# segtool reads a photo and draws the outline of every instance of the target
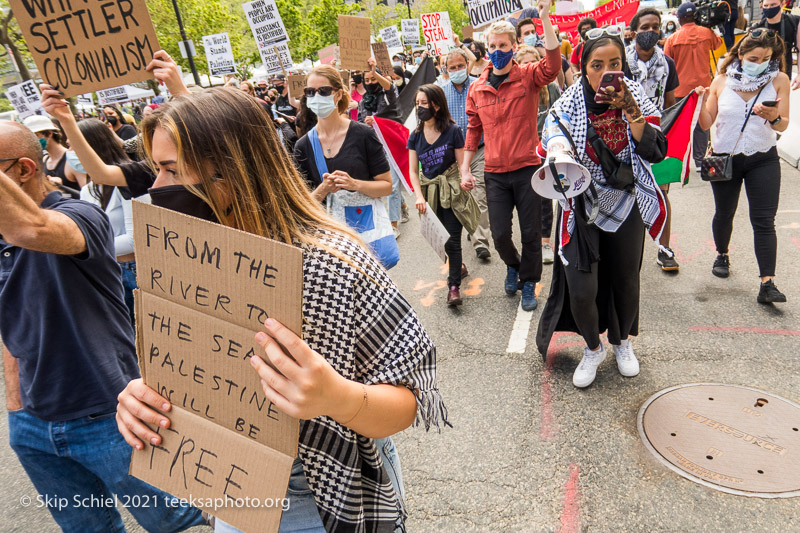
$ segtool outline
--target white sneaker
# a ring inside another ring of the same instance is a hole
[[[592,384],[595,379],[598,366],[606,359],[606,352],[601,343],[601,347],[596,351],[592,351],[588,346],[584,350],[584,355],[580,363],[576,369],[573,376],[573,383],[575,387],[582,388],[587,387]]]
[[[400,232],[398,228],[394,228],[393,226],[393,234],[396,240],[399,239],[401,233]]]
[[[552,264],[554,261],[554,252],[552,246],[549,244],[542,244],[542,260],[543,264]]]
[[[629,339],[622,340],[620,345],[612,345],[613,350],[615,355],[618,369],[621,375],[625,377],[633,377],[638,375],[640,371],[640,365],[634,353],[632,345]]]

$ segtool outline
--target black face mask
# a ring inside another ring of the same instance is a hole
[[[107,116],[106,119],[107,123],[111,125],[111,126],[115,126],[118,122],[118,119],[115,117],[111,116]]]
[[[660,38],[660,32],[652,31],[636,33],[636,42],[639,47],[644,50],[650,50],[654,48]]]
[[[367,91],[368,92],[372,94],[378,93],[381,89],[380,85],[378,83],[366,84],[365,82],[364,86]]]
[[[282,93],[285,87],[284,85],[276,85],[275,88],[278,92]]]
[[[148,191],[153,205],[212,222],[218,223],[218,220],[210,205],[190,191],[186,186],[180,185],[167,186],[149,189]]]
[[[353,82],[357,85],[363,83],[363,76],[360,74],[356,74],[352,76],[352,78]]]
[[[425,122],[429,120],[433,117],[433,113],[431,108],[427,107],[423,107],[419,106],[421,107],[417,107],[417,116],[420,121]]]

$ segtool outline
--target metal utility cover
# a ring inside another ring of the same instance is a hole
[[[800,405],[780,397],[752,388],[733,385],[700,383],[677,386],[661,391],[649,398],[641,408],[638,415],[638,429],[645,445],[666,466],[686,478],[709,487],[729,493],[754,497],[771,498],[800,496]]]

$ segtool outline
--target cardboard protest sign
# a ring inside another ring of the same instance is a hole
[[[467,39],[472,38],[475,30],[473,26],[471,25],[467,25],[462,27],[462,35],[463,39]]]
[[[380,34],[382,39],[386,44],[388,48],[397,48],[403,46],[400,36],[400,34],[395,26],[390,26],[385,28],[380,29]]]
[[[122,86],[109,89],[97,91],[99,105],[115,104],[129,100],[126,87]]]
[[[67,97],[133,82],[153,78],[145,68],[160,47],[144,0],[121,0],[105,2],[83,2],[32,0],[8,0],[44,82],[58,88]]]
[[[236,72],[235,61],[229,37],[227,32],[202,36],[205,53],[210,74],[218,76],[228,74],[232,74]]]
[[[19,116],[20,121],[30,116],[37,115],[44,115],[45,113],[41,103],[41,96],[38,89],[33,81],[28,80],[20,84],[10,87],[6,92],[7,97]]]
[[[339,61],[340,57],[340,53],[339,46],[335,44],[332,44],[318,51],[320,62],[323,64],[331,64],[334,60]]]
[[[405,45],[410,46],[420,46],[419,25],[419,20],[415,19],[401,19],[402,33],[402,38]]]
[[[288,78],[288,90],[290,96],[299,100],[303,96],[303,92],[306,84],[307,75],[289,75]]]
[[[343,84],[343,88],[344,86],[345,90],[349,90],[350,76],[350,72],[345,70],[339,70],[339,72],[342,78]]]
[[[423,29],[423,33],[430,54],[437,56],[447,53],[454,45],[452,34],[452,29],[449,14],[448,12],[436,12],[421,15]]]
[[[342,15],[338,15],[339,44],[340,48],[340,67],[349,70],[363,70],[367,69],[367,61],[371,55],[370,40],[370,22],[369,18]]]
[[[371,44],[372,50],[376,62],[376,66],[384,77],[389,77],[393,71],[393,68],[386,44],[385,42],[377,42]]]
[[[430,206],[426,204],[427,207],[425,213],[420,215],[420,230],[423,237],[444,263],[448,260],[445,248],[445,244],[449,238],[449,234]]]
[[[479,28],[498,20],[507,18],[512,13],[523,10],[521,0],[468,0],[468,8],[471,25],[475,28]]]
[[[160,446],[148,446],[132,454],[131,474],[209,511],[244,531],[277,531],[282,510],[280,503],[285,495],[292,464],[298,445],[298,421],[278,411],[265,395],[259,378],[250,365],[250,358],[264,351],[253,339],[266,317],[274,318],[296,333],[301,334],[302,252],[294,247],[136,201],[134,205],[134,230],[140,286],[136,296],[137,351],[143,380],[172,403],[170,430],[159,429],[164,440]]]

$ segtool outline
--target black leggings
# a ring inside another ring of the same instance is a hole
[[[635,206],[619,229],[613,233],[605,232],[594,226],[590,226],[582,231],[599,233],[599,247],[600,261],[591,265],[591,272],[578,271],[575,260],[564,267],[569,293],[570,307],[576,326],[588,346],[593,350],[600,345],[600,304],[607,310],[603,312],[608,322],[608,337],[611,344],[619,345],[621,340],[627,339],[637,321],[639,312],[640,272],[644,242],[645,227],[638,210]],[[604,291],[602,297],[598,298],[598,290]]]
[[[542,197],[541,200],[541,218],[542,238],[550,239],[552,232],[554,219],[553,200]]]
[[[760,276],[775,276],[777,241],[775,226],[775,218],[779,202],[781,174],[777,151],[774,147],[767,152],[754,154],[749,156],[741,154],[733,156],[733,178],[729,181],[711,182],[716,208],[712,224],[712,229],[717,252],[721,254],[727,254],[733,227],[733,220],[737,209],[740,192],[743,182],[748,200],[750,221],[754,234],[755,255],[759,266]]]
[[[439,207],[437,215],[443,225],[450,235],[450,237],[445,244],[445,251],[449,260],[449,264],[448,287],[456,286],[460,288],[461,280],[462,252],[461,238],[462,236],[462,225],[456,216],[452,209]]]

